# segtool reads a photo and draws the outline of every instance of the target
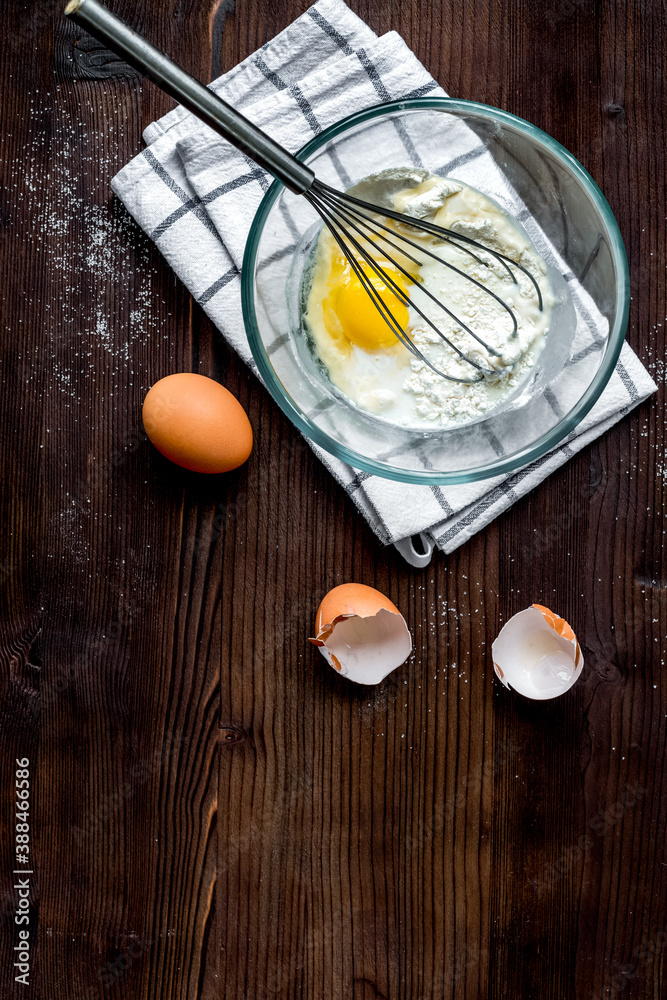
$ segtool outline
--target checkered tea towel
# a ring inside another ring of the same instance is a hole
[[[272,178],[180,106],[145,129],[147,148],[115,176],[111,187],[161,251],[171,266],[228,341],[256,373],[243,325],[240,296],[240,269],[247,235],[255,212]],[[292,151],[298,149],[315,134],[350,113],[381,102],[430,94],[447,96],[394,31],[379,37],[340,0],[320,0],[265,46],[211,84],[212,89]],[[310,445],[345,490],[383,543],[393,543],[412,565],[427,565],[435,546],[450,553],[657,389],[631,348],[626,343],[612,379],[594,408],[564,444],[518,472],[477,483],[442,487],[400,484],[351,468],[316,446]],[[483,170],[486,190],[523,223],[537,250],[563,273],[566,269],[505,179],[473,134],[462,125],[456,132],[446,170],[475,187]],[[570,360],[569,379],[603,347],[606,322],[574,276],[565,272],[579,322]],[[556,388],[545,392],[545,405],[559,410],[567,401]],[[421,534],[421,552],[415,548],[412,538]],[[337,164],[342,183],[345,179],[345,163]],[[501,454],[509,442],[498,442]]]

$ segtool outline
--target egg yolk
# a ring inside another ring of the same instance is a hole
[[[330,292],[328,305],[340,325],[340,331],[351,342],[368,351],[391,346],[397,342],[397,337],[385,320],[361,281],[350,266],[334,262],[329,281]],[[363,266],[364,274],[399,327],[405,330],[409,317],[408,308],[403,300],[368,266]],[[383,266],[384,270],[402,291],[406,291],[405,280],[402,274],[394,268]]]

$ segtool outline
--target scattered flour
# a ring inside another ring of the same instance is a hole
[[[20,155],[5,164],[12,199],[26,206],[29,224],[19,231],[19,238],[35,247],[34,270],[42,279],[28,284],[23,292],[24,311],[44,316],[44,340],[21,358],[25,383],[41,394],[55,390],[69,398],[71,408],[90,398],[90,390],[84,390],[84,381],[100,384],[96,391],[107,398],[131,384],[148,389],[153,373],[139,368],[143,351],[133,348],[152,336],[174,339],[165,302],[156,301],[152,278],[155,249],[110,190],[110,180],[128,157],[123,139],[125,122],[119,112],[106,132],[90,131],[85,120],[107,121],[108,107],[102,108],[87,100],[75,104],[67,88],[56,86],[47,91],[36,89],[30,96],[29,137]]]
[[[106,99],[103,107],[90,97],[92,88],[54,85],[47,90],[36,88],[26,97],[26,111],[20,125],[25,141],[9,152],[12,127],[9,121],[0,140],[0,153],[15,245],[22,258],[24,283],[6,282],[2,293],[8,306],[5,336],[14,347],[12,375],[0,357],[0,374],[5,386],[17,377],[23,382],[26,409],[41,412],[35,400],[53,398],[41,411],[45,419],[39,451],[54,472],[50,480],[60,499],[56,522],[62,537],[62,546],[50,546],[46,559],[61,559],[65,551],[76,564],[86,566],[91,580],[99,573],[100,552],[95,537],[103,520],[109,530],[121,531],[122,525],[114,523],[113,492],[108,486],[126,457],[136,450],[142,440],[138,420],[141,399],[156,375],[145,345],[148,338],[162,338],[168,346],[162,357],[175,356],[177,339],[167,302],[159,298],[151,275],[160,255],[110,191],[110,181],[132,151],[124,137],[127,122],[133,148],[139,142],[136,108],[132,101]],[[126,605],[124,567],[115,581],[113,566],[104,568],[107,583]],[[72,449],[63,448],[63,441],[72,442],[75,426],[82,428],[79,445]],[[126,405],[133,392],[136,407]]]

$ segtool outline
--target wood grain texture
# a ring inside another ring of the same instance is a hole
[[[352,1],[352,8],[378,32],[397,29],[449,93],[506,108],[550,132],[579,158],[603,189],[619,221],[629,256],[633,291],[628,339],[659,382],[659,393],[462,548],[417,572],[380,544],[264,391],[220,339],[162,259],[110,195],[109,179],[141,146],[141,129],[171,106],[169,100],[60,17],[60,3],[6,1],[2,63],[2,425],[0,689],[0,994],[54,1000],[258,1000],[507,998],[652,1000],[663,995],[667,936],[667,800],[665,792],[667,569],[664,552],[666,255],[664,4],[640,0],[601,4],[588,0]],[[150,449],[140,426],[141,399],[153,381],[175,370],[195,370],[222,380],[248,410],[257,441],[248,465],[227,477],[200,477],[178,471]],[[306,9],[306,0],[117,2],[112,8],[204,80],[234,65]],[[327,588],[350,578],[377,586],[404,610],[416,643],[410,662],[373,690],[350,688],[306,643],[317,604]],[[586,671],[572,692],[553,705],[527,704],[500,689],[492,676],[488,649],[502,622],[534,600],[552,605],[572,623],[585,649]],[[12,983],[14,758],[30,756],[32,777],[31,986]]]

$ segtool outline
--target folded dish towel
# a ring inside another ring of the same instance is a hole
[[[111,186],[221,332],[256,373],[244,329],[240,302],[240,269],[247,235],[255,212],[272,178],[179,106],[143,132],[148,147],[117,174]],[[291,150],[297,150],[315,134],[346,115],[379,102],[426,95],[446,95],[394,31],[378,37],[340,0],[321,0],[259,51],[213,82],[211,88]],[[352,469],[314,445],[310,445],[348,493],[381,541],[394,544],[412,565],[427,565],[435,546],[448,553],[467,540],[657,389],[629,345],[624,344],[617,368],[598,402],[561,447],[515,473],[476,483],[438,487],[401,484]],[[412,543],[415,535],[421,535],[422,553]]]

